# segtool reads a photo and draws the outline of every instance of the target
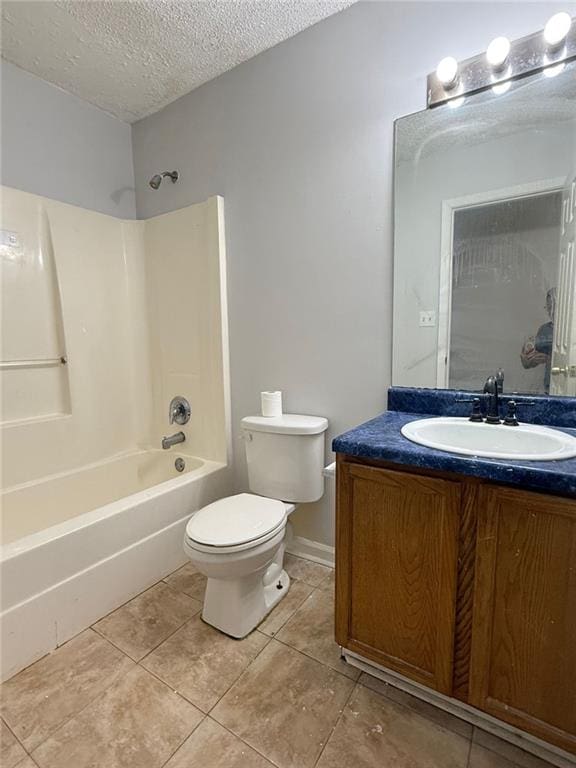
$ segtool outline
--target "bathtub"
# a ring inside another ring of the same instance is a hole
[[[130,453],[75,470],[5,490],[0,497],[2,513],[0,556],[1,602],[1,678],[5,680],[186,562],[182,547],[185,525],[193,512],[227,493],[225,464],[189,456],[177,451],[148,450]],[[185,461],[185,468],[181,473],[174,467],[177,456]]]

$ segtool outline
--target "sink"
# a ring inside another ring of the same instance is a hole
[[[515,427],[471,422],[467,419],[455,417],[436,417],[417,420],[402,426],[401,433],[408,439],[423,446],[454,453],[482,457],[519,460],[548,461],[576,457],[576,438],[563,432],[550,428],[536,425],[524,424]]]

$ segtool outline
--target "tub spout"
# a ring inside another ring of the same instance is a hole
[[[162,448],[166,450],[170,448],[174,445],[181,443],[185,441],[185,435],[181,430],[173,435],[169,436],[162,437]]]

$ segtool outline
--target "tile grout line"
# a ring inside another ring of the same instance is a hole
[[[244,673],[256,660],[272,639],[263,633],[259,632],[267,641],[256,655],[238,675],[213,705],[206,711],[197,704],[192,701],[162,678],[155,672],[140,664],[154,652],[152,651],[144,657],[140,662],[136,662],[136,666],[141,666],[141,668],[171,690],[175,694],[188,704],[194,707],[206,717],[207,717],[214,708]],[[196,614],[177,630],[162,642],[166,642],[169,639],[181,629],[192,621],[198,614]]]
[[[192,735],[202,724],[208,716],[202,712],[203,716],[193,729],[188,733],[177,747],[173,751],[169,756],[166,761],[161,764],[158,768],[165,768],[165,767],[185,743]]]
[[[339,673],[331,667],[307,655],[295,648],[285,643],[278,641],[283,647],[295,652],[302,656],[309,661],[313,661],[329,671],[337,674],[352,683],[351,689],[344,703],[341,711],[330,730],[320,754],[314,764],[315,767],[318,761],[338,723],[343,715],[345,709],[350,699],[357,687],[359,683],[346,676]],[[207,716],[260,755],[266,760],[278,768],[283,768],[269,757],[260,752],[258,749],[214,717],[211,716],[212,711],[222,700],[240,678],[249,671],[250,667],[269,644],[277,638],[268,638],[268,642],[221,697],[218,700],[211,709]]]
[[[228,687],[224,693],[220,696],[213,706],[212,706],[207,714],[209,715],[220,702],[227,694],[231,689],[250,668],[254,664],[261,654],[268,646],[272,639],[263,633],[259,632],[262,636],[266,638],[266,642],[253,659],[249,663],[239,674],[234,680]],[[258,631],[257,629],[252,631]]]
[[[122,653],[122,655],[132,662],[132,666],[124,672],[118,675],[101,690],[89,699],[86,704],[69,717],[65,718],[60,724],[43,739],[30,750],[24,747],[28,755],[35,760],[32,753],[51,738],[72,720],[78,716],[90,706],[95,701],[102,696],[117,682],[128,674],[136,665],[132,659],[119,649],[109,643],[114,648]],[[91,627],[89,627],[81,632],[91,631]],[[105,640],[107,638],[100,638]]]
[[[297,652],[306,658],[320,664],[325,668],[354,683],[358,682],[360,675],[355,679],[345,674],[339,670],[323,661],[317,658],[312,656],[304,651],[295,647],[284,641],[275,637],[272,638],[285,647]]]
[[[145,659],[165,642],[196,617],[202,610],[201,606],[197,611],[182,622],[176,629],[171,632],[150,649],[146,651],[144,655],[139,659],[134,659],[128,652],[124,650],[108,637],[103,634],[101,630],[97,628],[95,624],[88,628],[93,630],[101,637],[106,640],[115,648],[121,652],[137,664],[138,664]]]
[[[29,752],[24,745],[20,740],[11,727],[5,719],[3,715],[0,718],[5,727],[8,729],[16,741],[18,745],[20,745],[24,751],[26,756],[30,756]],[[16,764],[16,768],[17,768],[18,764]],[[18,761],[21,762],[23,761]]]
[[[338,725],[342,719],[345,711],[353,695],[356,690],[359,683],[356,681],[351,690],[342,707],[342,709],[338,717],[332,727],[316,761],[315,762],[313,768],[316,768],[328,744]]]
[[[273,613],[275,609],[280,603],[277,604],[263,619],[256,629],[271,638],[275,638],[276,636],[301,608],[304,604],[319,588],[314,588],[305,582],[294,579],[295,583],[307,584],[305,585],[311,587],[312,591],[305,597],[303,599],[289,616],[287,617],[274,634],[268,635],[268,633],[260,629],[260,627]]]
[[[158,580],[160,581],[155,582],[149,586],[139,592],[101,617],[96,620],[92,625],[88,625],[90,629],[97,623],[107,618],[117,611],[129,604],[131,602],[155,587],[163,583],[163,579]]]
[[[258,749],[252,745],[242,737],[231,730],[226,726],[214,718],[209,715],[205,716],[212,722],[215,723],[222,728],[228,733],[240,741],[263,758],[267,762],[275,768],[282,768],[273,760],[264,754]]]
[[[473,735],[473,727],[470,734],[468,749],[468,751],[465,768],[470,768],[471,755],[472,751]]]
[[[159,580],[123,603],[98,619],[92,624],[81,629],[63,642],[58,644],[53,648],[21,669],[16,672],[10,677],[0,683],[0,687],[9,682],[19,675],[66,645],[84,632],[90,629],[94,629],[95,624],[102,620],[129,603],[155,586],[163,582],[163,580]],[[99,631],[95,630],[103,638]],[[126,652],[122,651],[127,656]]]

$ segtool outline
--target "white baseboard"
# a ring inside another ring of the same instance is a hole
[[[335,548],[328,545],[298,536],[293,536],[290,540],[286,547],[287,552],[296,556],[313,561],[326,566],[334,567],[335,563]]]
[[[5,611],[1,617],[2,654],[1,665],[1,679],[5,680],[48,653],[187,562],[181,545],[188,516],[123,549]]]

